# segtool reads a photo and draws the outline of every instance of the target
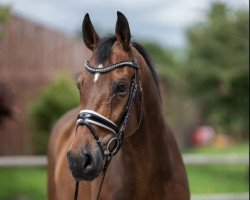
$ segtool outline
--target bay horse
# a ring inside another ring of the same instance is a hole
[[[158,79],[152,63],[144,48],[138,43],[132,41],[128,21],[122,13],[117,12],[117,20],[114,36],[100,38],[93,26],[87,13],[84,18],[82,27],[83,31],[83,39],[87,48],[92,51],[92,55],[86,63],[82,73],[78,79],[77,85],[80,96],[80,107],[72,110],[65,114],[55,125],[51,135],[48,151],[48,182],[49,200],[69,200],[74,198],[76,188],[79,200],[92,200],[96,199],[105,200],[190,200],[190,195],[187,177],[180,151],[172,133],[164,119]]]

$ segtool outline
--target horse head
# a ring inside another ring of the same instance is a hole
[[[79,90],[80,98],[80,108],[81,110],[77,119],[77,124],[75,134],[71,145],[67,154],[68,164],[73,176],[77,180],[82,180],[91,181],[97,177],[104,169],[106,160],[116,154],[121,147],[123,138],[131,135],[137,130],[141,117],[139,76],[138,73],[139,66],[133,53],[133,49],[130,41],[131,37],[129,25],[125,16],[121,13],[117,12],[117,19],[115,31],[115,36],[104,38],[99,37],[92,24],[88,14],[85,15],[82,26],[84,44],[92,51],[92,55],[89,60],[85,63],[85,67],[82,74],[79,76],[77,85]]]

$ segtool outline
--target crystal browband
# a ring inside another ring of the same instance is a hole
[[[106,66],[108,67],[99,68],[93,67],[89,65],[88,61],[86,61],[84,66],[85,66],[88,71],[92,73],[105,73],[109,72],[118,68],[121,68],[125,66],[131,67],[136,69],[140,68],[139,67],[138,63],[133,60],[134,61],[123,61],[112,65]]]

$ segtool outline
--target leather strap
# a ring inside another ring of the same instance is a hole
[[[77,179],[75,182],[75,187],[74,200],[77,200],[78,198],[79,182]]]

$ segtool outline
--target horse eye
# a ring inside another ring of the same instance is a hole
[[[127,85],[128,84],[124,82],[120,82],[120,84],[119,82],[116,88],[116,93],[122,93],[126,92],[128,87]]]

